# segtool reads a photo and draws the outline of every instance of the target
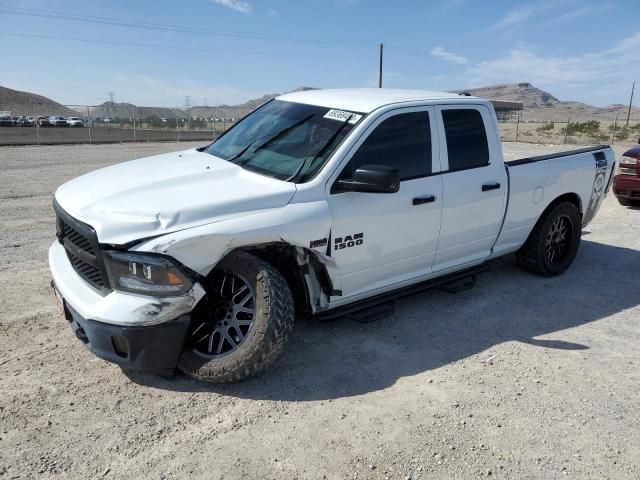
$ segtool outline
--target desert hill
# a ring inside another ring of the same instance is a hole
[[[33,93],[15,90],[0,86],[0,111],[10,111],[12,116],[26,116],[39,115],[48,116],[52,115],[73,116],[79,115],[77,112],[46,97]]]
[[[596,107],[581,102],[571,101],[562,101],[551,94],[538,88],[526,82],[520,83],[504,84],[461,90],[477,97],[495,100],[513,101],[523,103],[525,118],[541,120],[566,120],[570,114],[573,120],[596,120],[613,121],[618,114],[620,118],[626,118],[627,106],[619,104],[602,107]],[[633,107],[632,112],[633,118],[640,119],[640,109]]]

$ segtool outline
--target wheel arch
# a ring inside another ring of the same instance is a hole
[[[573,204],[578,210],[580,217],[584,216],[583,215],[583,206],[582,201],[580,197],[577,193],[573,192],[569,192],[561,195],[557,197],[549,203],[540,216],[541,217],[548,211],[553,208],[557,205],[564,202],[568,202]]]
[[[321,296],[328,297],[336,292],[333,287],[330,276],[324,263],[319,260],[317,253],[309,249],[301,247],[283,241],[251,245],[236,248],[226,253],[224,258],[234,252],[241,251],[249,253],[272,265],[285,279],[293,295],[295,311],[297,316],[308,316],[315,312]]]

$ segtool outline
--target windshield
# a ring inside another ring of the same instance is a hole
[[[346,137],[363,115],[359,113],[277,100],[273,100],[251,113],[216,141],[208,147],[207,152],[211,154],[255,172],[283,180],[301,183],[313,177],[322,167],[341,142]]]

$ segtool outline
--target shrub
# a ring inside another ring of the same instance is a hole
[[[538,127],[536,130],[538,133],[547,135],[552,133],[554,129],[555,126],[553,122],[551,122]]]
[[[561,131],[562,134],[573,136],[580,136],[585,135],[591,137],[597,138],[601,134],[599,130],[600,126],[600,122],[593,120],[590,121],[570,123],[567,127],[564,127]]]

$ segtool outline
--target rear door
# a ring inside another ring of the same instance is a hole
[[[394,109],[380,116],[355,143],[347,155],[342,167],[330,181],[329,205],[333,216],[330,251],[338,269],[343,296],[340,300],[393,286],[429,273],[436,253],[442,209],[442,178],[433,174],[439,171],[439,145],[433,106]],[[350,178],[357,167],[371,164],[392,166],[399,169],[401,183],[397,193],[338,192],[335,188],[338,178]]]
[[[445,105],[436,107],[436,115],[441,142],[440,159],[443,171],[443,207],[442,222],[438,247],[433,267],[434,271],[444,270],[462,264],[476,262],[488,257],[499,232],[506,204],[507,178],[493,119],[489,108],[483,105]]]

